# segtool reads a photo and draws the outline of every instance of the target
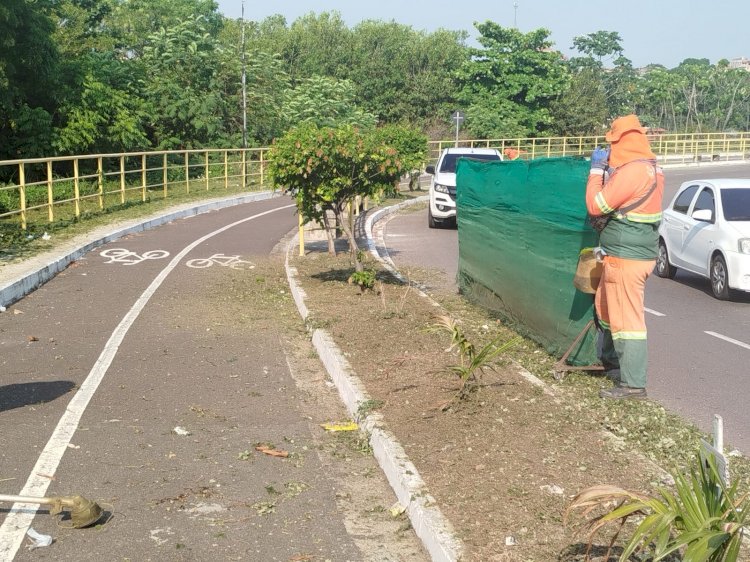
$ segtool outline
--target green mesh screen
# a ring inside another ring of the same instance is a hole
[[[572,283],[581,248],[596,246],[596,235],[586,221],[585,188],[590,164],[582,158],[570,158],[481,162],[461,158],[457,168],[457,204],[459,251],[458,281],[463,295],[498,314],[518,332],[534,340],[558,357],[562,356],[593,316],[593,296],[576,291]],[[568,358],[571,365],[588,365],[597,363],[594,330],[590,331]]]

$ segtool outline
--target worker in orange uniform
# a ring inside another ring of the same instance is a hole
[[[516,149],[512,148],[506,148],[503,152],[504,156],[509,160],[515,160],[519,158],[520,156],[520,151]]]
[[[646,398],[647,368],[648,358],[644,303],[645,281],[654,268],[658,250],[658,226],[661,218],[664,177],[637,116],[631,114],[614,120],[605,138],[610,143],[610,149],[597,148],[591,156],[591,169],[587,184],[586,205],[593,224],[607,222],[600,226],[600,254],[603,258],[603,273],[595,297],[595,308],[602,334],[601,360],[606,370],[617,382],[613,388],[600,390],[600,397],[613,399]]]

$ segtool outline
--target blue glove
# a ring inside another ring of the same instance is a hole
[[[591,169],[600,169],[604,171],[608,168],[609,152],[609,148],[605,149],[600,147],[596,147],[591,156]]]

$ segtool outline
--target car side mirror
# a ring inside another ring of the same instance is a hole
[[[435,173],[435,167],[432,165],[428,165],[425,170],[426,173],[432,175],[436,174]]]
[[[699,209],[701,210],[693,211],[692,218],[698,221],[713,223],[713,212],[709,209]]]

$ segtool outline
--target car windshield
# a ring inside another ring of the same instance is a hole
[[[439,172],[444,173],[455,173],[457,162],[459,158],[467,158],[484,161],[499,161],[500,159],[499,155],[495,153],[489,154],[446,154],[443,158]]]
[[[750,187],[746,188],[729,188],[721,190],[721,197],[724,217],[726,221],[750,221]]]

